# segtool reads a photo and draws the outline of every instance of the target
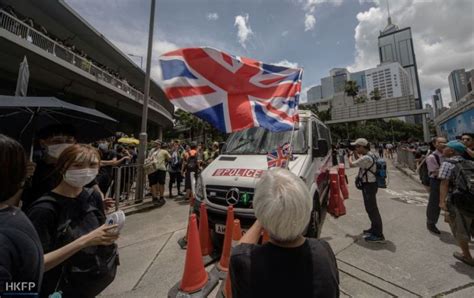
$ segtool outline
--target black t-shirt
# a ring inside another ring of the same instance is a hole
[[[24,213],[19,208],[11,207],[0,209],[0,292],[5,290],[4,281],[20,281],[35,282],[39,287],[41,284],[44,270],[43,259],[43,252],[40,240],[33,226]],[[39,288],[34,291],[38,292]]]
[[[61,180],[59,173],[55,169],[55,163],[47,163],[43,160],[36,161],[36,167],[35,172],[31,180],[31,186],[26,188],[25,189],[22,195],[22,199],[23,203],[22,208],[25,212],[30,205],[30,204],[39,198],[44,194],[52,190],[58,185]]]
[[[100,150],[101,155],[101,159],[104,161],[110,161],[116,158],[117,158],[117,153],[116,151],[111,149],[112,150],[105,150],[107,151]],[[112,166],[101,166],[99,170],[99,175],[103,175],[112,176]]]
[[[59,214],[49,208],[46,208],[41,203],[33,206],[28,210],[27,214],[38,234],[45,254],[55,250],[59,248],[55,242],[58,225]],[[91,196],[87,195],[87,190],[84,189],[82,193],[76,198],[69,198],[53,192],[49,192],[45,195],[52,197],[58,201],[61,206],[61,211],[64,212],[76,213],[82,210],[87,210],[87,205],[91,204],[103,211],[103,206],[102,199],[99,193],[94,191]],[[57,266],[45,273],[42,288],[41,297],[46,297],[54,291],[61,274],[62,266]]]
[[[230,274],[232,282],[232,294],[234,298],[267,297],[339,297],[339,278],[335,255],[327,242],[315,239],[306,239],[303,245],[293,248],[285,248],[269,243],[263,245],[241,244],[233,249],[230,264]]]

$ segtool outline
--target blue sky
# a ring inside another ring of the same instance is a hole
[[[328,74],[329,69],[336,67],[347,67],[353,71],[374,67],[378,63],[377,42],[378,31],[386,25],[386,1],[346,0],[157,0],[155,35],[152,76],[159,82],[160,76],[157,61],[159,54],[180,47],[209,46],[221,49],[235,55],[251,57],[269,63],[281,63],[304,68],[303,88],[318,84],[320,79]],[[472,18],[474,11],[474,2],[467,0],[444,1],[440,0],[391,0],[392,20],[401,27],[411,26],[414,34],[415,51],[418,61],[423,98],[426,102],[436,88],[441,88],[446,102],[450,99],[447,78],[450,70],[463,67],[471,69],[474,65],[474,34],[472,28]],[[75,10],[124,52],[145,56],[150,2],[146,0],[65,0]]]

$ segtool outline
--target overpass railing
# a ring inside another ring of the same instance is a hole
[[[0,29],[3,29],[23,39],[57,57],[69,63],[94,76],[99,80],[107,83],[121,90],[129,95],[137,101],[143,104],[144,94],[132,87],[126,82],[112,75],[108,72],[100,68],[84,57],[83,57],[57,42],[25,23],[6,12],[0,9]],[[160,104],[150,97],[149,105],[160,111],[164,112]]]

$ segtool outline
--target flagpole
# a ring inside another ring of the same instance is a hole
[[[145,82],[144,97],[142,112],[141,132],[139,138],[140,142],[139,145],[138,160],[139,170],[137,174],[137,182],[135,198],[135,202],[142,202],[144,195],[144,187],[145,181],[144,166],[146,154],[146,147],[148,142],[147,137],[147,127],[149,92],[150,84],[151,62],[153,43],[154,15],[155,17],[155,4],[156,0],[151,0],[151,5],[149,25],[148,47],[147,51],[146,70]]]
[[[289,164],[291,157],[293,153],[292,145],[294,137],[295,125],[294,123],[293,125],[290,140],[289,146],[290,148],[290,156],[288,157],[289,159],[287,163],[287,169],[289,169]],[[295,105],[295,115],[298,115],[298,112],[299,102]],[[303,70],[302,68],[299,76],[298,81],[299,83],[302,79]],[[298,97],[301,92],[301,87],[300,87],[298,91],[299,92]],[[298,124],[299,126],[299,121]],[[300,86],[302,85],[298,85]],[[299,97],[298,100],[299,101]],[[294,115],[293,117],[295,117]]]

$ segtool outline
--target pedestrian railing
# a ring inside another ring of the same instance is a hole
[[[137,164],[130,164],[128,165],[121,165],[113,168],[112,182],[109,188],[107,196],[112,197],[115,201],[115,206],[116,210],[127,205],[131,205],[135,203],[135,193],[138,187],[137,183],[137,179],[138,171],[143,170],[141,166]],[[145,182],[144,189],[144,193],[147,193],[146,180]]]
[[[95,65],[89,60],[75,53],[71,50],[50,38],[44,34],[1,9],[0,10],[0,29],[3,29],[23,39],[57,57],[75,66],[92,75],[99,80],[107,83],[121,90],[142,104],[144,99],[144,94],[132,87],[125,81],[121,80]],[[156,101],[150,98],[149,104],[155,109],[166,113]]]
[[[397,161],[400,166],[409,168],[410,169],[414,171],[416,171],[416,167],[417,167],[415,159],[415,155],[412,151],[405,150],[402,148],[398,148],[397,151]]]

